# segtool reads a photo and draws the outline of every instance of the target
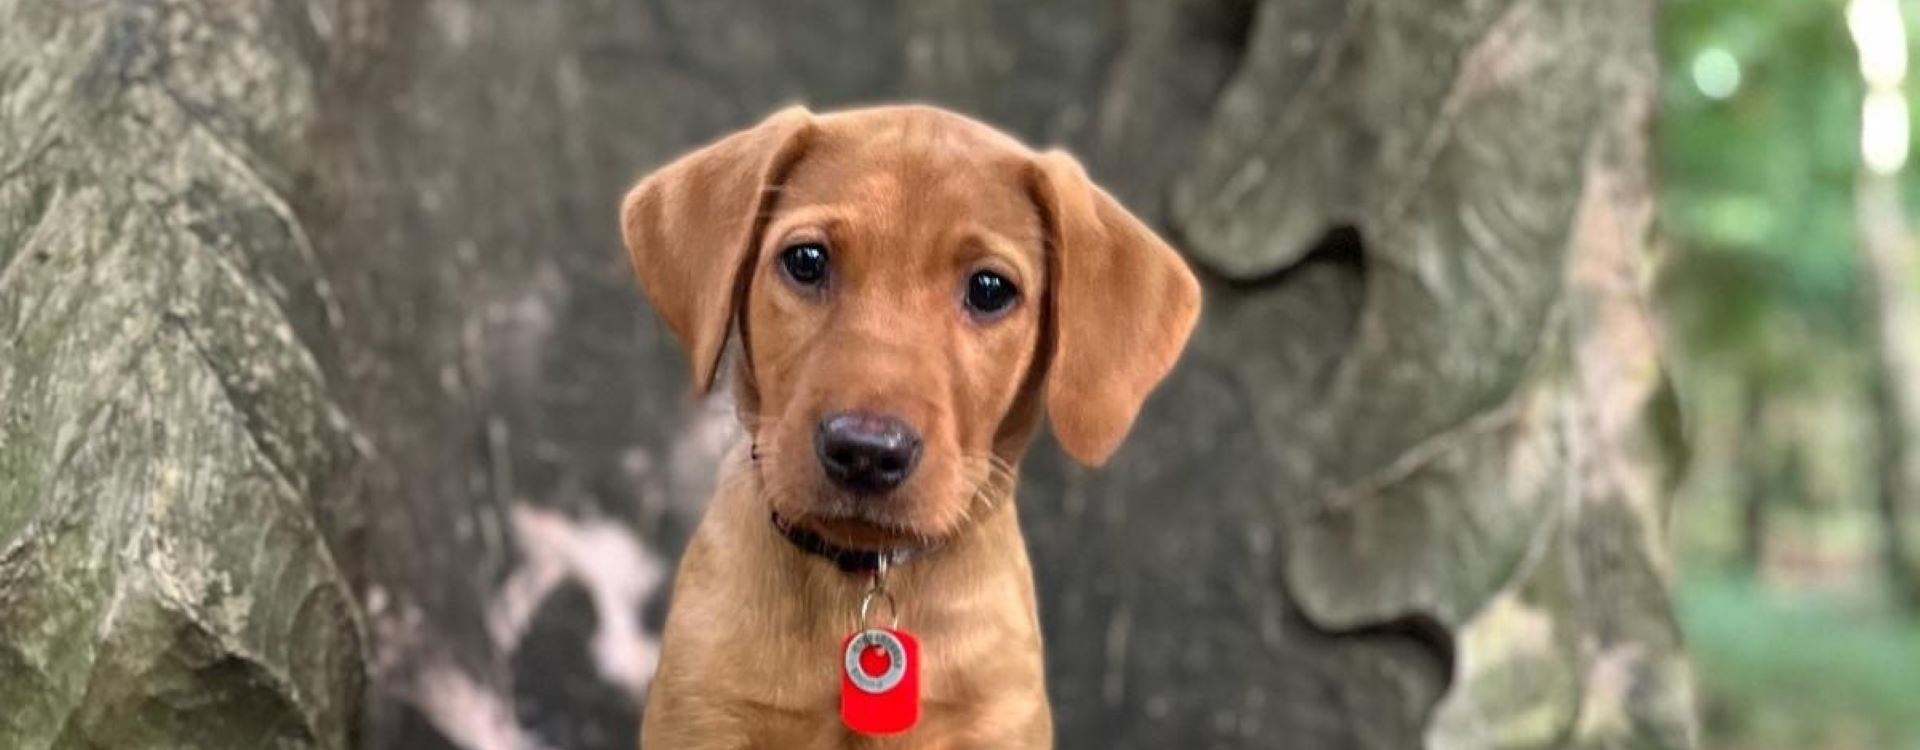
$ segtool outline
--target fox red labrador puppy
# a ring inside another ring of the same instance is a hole
[[[710,389],[728,334],[737,330],[736,400],[748,436],[724,461],[716,494],[679,567],[659,666],[643,717],[643,746],[651,750],[743,748],[1048,748],[1053,736],[1030,567],[1012,501],[1017,463],[1045,414],[1060,444],[1080,463],[1099,466],[1117,449],[1149,391],[1169,372],[1196,322],[1200,301],[1197,281],[1175,251],[1105,193],[1065,153],[1038,153],[978,122],[927,106],[897,106],[819,115],[794,107],[673,162],[634,186],[622,205],[623,234],[644,291],[688,352],[697,389]]]

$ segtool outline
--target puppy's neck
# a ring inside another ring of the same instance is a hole
[[[689,554],[730,556],[735,559],[715,563],[739,571],[719,581],[752,586],[756,590],[735,592],[727,598],[760,606],[773,602],[767,621],[789,632],[843,635],[853,627],[860,598],[871,582],[871,574],[845,572],[830,561],[797,548],[769,522],[770,510],[749,453],[746,440],[723,461],[720,485],[707,523],[717,526],[716,544],[689,550]],[[900,625],[922,631],[983,626],[1009,626],[1037,631],[1030,567],[1011,496],[985,506],[961,532],[888,572],[889,589],[900,605]],[[1009,613],[1018,613],[1015,621],[993,622],[1007,619]]]

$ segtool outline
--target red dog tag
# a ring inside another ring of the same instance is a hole
[[[916,724],[920,716],[919,645],[916,638],[904,630],[884,628],[871,628],[849,635],[844,645],[841,711],[843,722],[850,730],[867,735],[889,735],[906,731]]]

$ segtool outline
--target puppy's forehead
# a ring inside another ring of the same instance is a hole
[[[1025,234],[1038,219],[1026,182],[1032,153],[1012,138],[964,117],[926,107],[890,107],[855,111],[822,117],[805,155],[788,176],[782,208],[828,205],[850,211],[877,214],[860,218],[877,221],[968,222],[1009,234]]]
[[[954,113],[926,106],[904,105],[851,110],[822,116],[818,122],[820,129],[831,136],[847,137],[868,145],[934,151],[947,149],[981,155],[1030,155],[1029,149],[1011,137],[985,124]]]

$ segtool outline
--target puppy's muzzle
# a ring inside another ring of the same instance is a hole
[[[902,420],[886,415],[855,411],[830,414],[817,423],[814,439],[816,453],[826,475],[842,488],[858,493],[875,494],[891,491],[905,482],[917,466],[921,454],[922,442],[920,436]]]

